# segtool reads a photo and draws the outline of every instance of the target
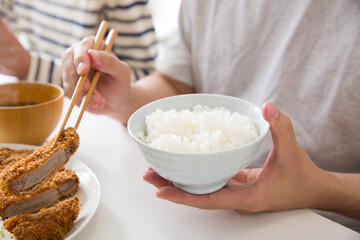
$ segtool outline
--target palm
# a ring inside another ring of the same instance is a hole
[[[263,169],[258,168],[256,169],[244,169],[244,170],[240,172],[228,181],[225,187],[226,188],[235,189],[233,190],[240,189],[246,187],[247,187],[255,182],[260,174],[262,170]]]

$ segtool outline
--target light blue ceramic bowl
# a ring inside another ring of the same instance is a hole
[[[218,190],[224,186],[228,180],[234,176],[243,169],[247,167],[254,158],[258,151],[265,137],[269,130],[269,124],[263,119],[260,108],[250,102],[240,99],[228,96],[213,94],[189,94],[170,97],[158,100],[150,103],[137,110],[130,118],[128,122],[128,131],[139,147],[151,167],[161,176],[173,182],[174,185],[184,191],[195,194],[207,194]],[[164,111],[174,109],[178,110],[191,109],[195,104],[200,104],[212,108],[222,106],[233,112],[237,111],[244,116],[249,116],[258,130],[259,137],[253,141],[245,145],[229,150],[210,153],[184,153],[172,152],[156,149],[143,142],[136,136],[141,130],[145,131],[145,117],[159,108]]]

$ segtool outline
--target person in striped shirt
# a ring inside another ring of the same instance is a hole
[[[101,20],[107,20],[110,28],[118,29],[118,35],[114,44],[113,51],[120,60],[124,61],[130,66],[133,80],[141,78],[153,71],[157,52],[157,41],[154,27],[148,7],[148,0],[80,0],[76,1],[68,0],[0,0],[0,30],[1,34],[0,41],[0,73],[14,76],[31,81],[51,82],[62,86],[61,73],[61,56],[66,49],[86,36],[95,35]],[[24,39],[20,44],[16,38]]]

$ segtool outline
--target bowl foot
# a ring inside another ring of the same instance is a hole
[[[214,184],[208,185],[186,185],[178,183],[173,182],[174,186],[186,192],[193,194],[208,194],[217,191],[223,187],[228,182],[226,181],[222,181],[222,182]]]

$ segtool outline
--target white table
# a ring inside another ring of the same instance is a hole
[[[101,199],[98,210],[89,224],[75,239],[82,240],[112,240],[122,239],[131,240],[154,239],[158,240],[181,239],[211,240],[220,239],[344,239],[360,239],[360,234],[331,221],[308,210],[296,210],[273,213],[265,213],[242,216],[232,211],[206,211],[175,204],[156,198],[154,187],[143,181],[142,176],[148,166],[140,151],[127,133],[127,129],[118,122],[106,117],[85,113],[78,129],[80,137],[80,146],[75,157],[89,166],[98,177],[101,187]],[[75,108],[68,124],[73,125],[79,109]],[[65,101],[64,115],[69,101]]]

